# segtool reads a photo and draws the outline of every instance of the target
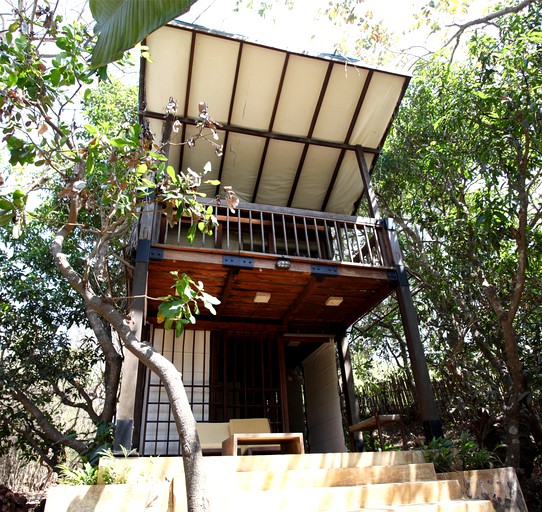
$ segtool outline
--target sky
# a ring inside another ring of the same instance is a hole
[[[295,51],[304,51],[316,53],[334,53],[339,42],[344,41],[347,47],[353,47],[353,41],[359,34],[359,29],[351,26],[333,24],[320,11],[329,4],[328,0],[198,0],[181,20],[222,31],[242,35],[254,41]],[[420,13],[423,6],[428,4],[430,0],[351,0],[358,13],[370,12],[374,15],[372,22],[383,21],[386,27],[394,33],[396,38],[393,47],[396,52],[410,48],[417,55],[427,54],[425,47],[435,51],[442,45],[443,33],[430,36],[427,28],[413,30],[415,23],[414,15]],[[60,0],[58,12],[64,14],[66,18],[74,18],[86,9],[85,18],[91,20],[88,4],[88,0]],[[492,0],[471,0],[468,14],[457,14],[457,21],[464,21],[480,14]],[[9,5],[18,3],[18,0],[0,0],[0,15],[10,11]],[[257,8],[262,2],[271,6],[263,17],[258,14]],[[411,65],[412,60],[404,59],[399,68]],[[460,5],[468,0],[451,0],[450,3]],[[388,62],[386,67],[398,67],[396,62]],[[253,8],[246,7],[251,3],[255,4]],[[288,9],[287,2],[294,6]],[[347,57],[358,57],[354,53]],[[52,6],[55,1],[49,0]],[[449,23],[449,19],[441,23]]]
[[[359,29],[351,26],[333,24],[319,11],[328,5],[329,0],[294,0],[292,9],[285,7],[285,0],[265,0],[271,7],[263,18],[259,15],[256,8],[245,8],[249,0],[241,0],[241,6],[238,12],[234,10],[240,0],[198,0],[181,20],[222,31],[242,35],[259,42],[295,51],[305,51],[319,53],[334,53],[338,43],[343,40],[349,45],[353,46],[353,41],[359,34]],[[395,34],[393,48],[397,53],[408,48],[417,55],[425,55],[428,49],[433,51],[440,48],[445,37],[445,30],[431,36],[428,28],[422,27],[415,29],[416,22],[415,15],[420,13],[430,0],[352,0],[359,13],[372,12],[372,22],[382,21],[387,28]],[[481,15],[491,0],[473,0],[467,12],[456,12],[453,21],[460,23]],[[440,19],[443,26],[451,23],[452,19],[449,17]],[[412,60],[404,59],[400,67],[410,66]],[[259,5],[262,0],[254,0],[254,5]],[[453,3],[461,4],[461,0],[452,0]],[[397,60],[390,65],[399,65]],[[357,55],[346,55],[353,58]]]

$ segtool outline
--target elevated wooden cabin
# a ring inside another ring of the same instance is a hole
[[[213,169],[204,179],[219,180],[222,185],[203,184],[200,189],[213,207],[220,224],[212,236],[199,234],[191,244],[186,237],[192,220],[186,219],[171,228],[160,214],[146,213],[141,220],[133,294],[149,297],[134,301],[134,317],[142,336],[173,360],[181,373],[197,422],[223,422],[235,418],[267,417],[275,431],[304,433],[309,452],[333,452],[346,450],[339,389],[343,390],[348,425],[357,422],[346,332],[351,325],[392,293],[400,303],[426,436],[440,434],[440,423],[432,394],[406,274],[392,223],[380,217],[369,177],[409,81],[407,76],[366,67],[335,55],[309,55],[263,46],[241,38],[173,21],[147,38],[153,62],[144,64],[141,75],[141,112],[157,140],[169,141],[169,163],[182,173],[188,168],[200,174],[208,161]],[[161,383],[127,355],[118,417],[134,421],[133,444],[142,455],[180,454],[177,433]],[[170,294],[173,269],[204,283],[206,291],[222,300],[215,316],[203,310],[195,325],[179,338],[156,322],[158,302],[154,298]],[[198,136],[199,103],[204,101],[217,125],[217,141],[210,130],[204,131],[212,144],[200,139],[194,144],[184,143]],[[229,209],[221,186],[231,186],[242,202],[234,209]],[[166,106],[176,103],[176,112],[166,115]]]

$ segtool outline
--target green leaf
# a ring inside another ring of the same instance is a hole
[[[12,214],[8,214],[10,215],[0,215],[0,227],[3,226],[5,226],[12,222]]]
[[[23,208],[26,203],[27,196],[26,195],[21,189],[17,189],[12,192],[13,201],[13,205],[18,208]]]
[[[120,137],[116,137],[109,140],[110,144],[114,147],[122,149],[123,148],[128,145],[129,145],[129,141],[128,141],[124,138]]]
[[[190,227],[187,234],[187,238],[190,244],[191,244],[194,242],[195,236],[197,229],[197,224],[194,224],[190,226]]]
[[[96,127],[92,125],[88,124],[85,124],[84,126],[86,130],[90,135],[94,136],[98,135],[98,131]],[[90,89],[89,89],[85,92],[90,92]]]
[[[14,207],[12,203],[6,199],[0,198],[0,209],[2,210],[9,211],[13,210]]]
[[[131,48],[152,32],[174,18],[186,12],[196,0],[90,0],[89,5],[96,24],[95,31],[98,35],[98,39],[92,54],[91,65],[94,69],[119,59],[125,51]]]
[[[175,333],[176,337],[180,337],[182,334],[184,330],[184,325],[182,322],[178,321],[175,326]]]
[[[167,166],[166,171],[168,175],[174,183],[176,181],[177,175],[175,169],[171,166]]]
[[[166,161],[168,160],[167,156],[163,155],[164,154],[157,153],[153,151],[149,151],[149,155],[153,158],[160,161]]]
[[[215,186],[221,185],[219,180],[207,180],[203,182],[206,184],[209,184]]]

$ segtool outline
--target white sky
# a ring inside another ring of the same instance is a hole
[[[181,20],[222,31],[242,35],[259,42],[296,51],[306,51],[318,53],[333,53],[338,42],[342,40],[351,41],[357,37],[356,27],[346,25],[338,26],[333,24],[318,11],[328,5],[328,0],[294,0],[292,10],[285,6],[285,0],[266,0],[272,7],[263,19],[257,12],[257,8],[249,9],[244,7],[249,0],[243,0],[240,11],[235,13],[236,0],[198,0]],[[358,4],[356,8],[359,13],[370,11],[374,14],[373,22],[383,21],[386,27],[396,35],[395,50],[399,51],[412,47],[417,47],[416,54],[421,55],[426,54],[425,47],[436,51],[442,44],[444,32],[429,37],[429,30],[424,27],[414,30],[415,22],[414,14],[420,14],[423,6],[428,4],[429,0],[357,0]],[[463,22],[481,14],[492,0],[471,0],[468,13],[454,15],[454,21]],[[441,19],[443,25],[450,23],[452,18]],[[255,7],[263,0],[254,0]],[[464,0],[451,0],[459,4]]]
[[[264,0],[253,0],[255,8],[250,9],[245,6],[251,0],[241,0],[240,12],[234,12],[238,0],[198,0],[181,19],[213,29],[245,36],[250,39],[270,45],[293,50],[320,53],[333,53],[339,41],[352,41],[358,34],[355,27],[345,25],[339,26],[333,24],[318,12],[329,4],[329,0],[292,0],[293,8],[289,9],[285,6],[286,0],[265,0],[271,7],[263,18],[257,12],[257,8]],[[414,13],[420,13],[423,6],[428,4],[430,0],[351,0],[357,11],[362,14],[370,10],[374,14],[373,23],[383,20],[386,27],[394,32],[397,37],[394,49],[398,51],[417,46],[416,54],[421,55],[426,53],[421,47],[436,50],[441,44],[443,35],[428,37],[428,30],[423,28],[413,30],[415,22]],[[451,4],[461,5],[466,2],[470,3],[468,14],[457,15],[457,21],[465,21],[479,15],[490,2],[495,4],[496,0],[451,0]],[[88,4],[88,0],[60,0],[58,11],[68,18],[76,17]],[[0,14],[10,12],[10,5],[17,4],[19,0],[0,0]],[[85,18],[90,20],[91,16],[87,9]],[[346,56],[357,57],[352,53]],[[52,5],[56,2],[49,0]]]

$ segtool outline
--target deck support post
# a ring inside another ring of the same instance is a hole
[[[129,306],[129,311],[132,322],[132,330],[141,341],[149,341],[144,339],[145,333],[149,331],[145,328],[146,320],[146,300],[148,280],[148,272],[151,244],[158,241],[160,233],[160,216],[156,211],[156,206],[153,202],[154,194],[149,194],[149,200],[141,213],[137,230],[138,235],[132,281],[131,302]],[[142,386],[145,373],[145,368],[131,352],[125,351],[122,372],[122,377],[116,419],[121,420],[131,420],[134,424],[132,446],[124,448],[131,449],[134,444],[138,446],[142,409]],[[168,141],[174,116],[169,115],[166,121],[164,140]]]
[[[436,437],[443,437],[442,425],[431,385],[427,364],[419,331],[417,315],[415,310],[409,285],[408,278],[395,228],[392,219],[381,220],[386,224],[385,236],[388,247],[388,252],[392,262],[396,267],[399,284],[396,293],[400,311],[411,364],[424,432],[427,442]],[[371,183],[369,171],[364,155],[363,149],[359,145],[356,151],[357,159],[365,189],[365,194],[368,200],[369,212],[372,217],[380,219],[376,195]]]
[[[335,335],[336,344],[338,351],[340,368],[347,420],[349,426],[358,422],[360,418],[358,401],[356,397],[355,390],[353,371],[352,367],[348,339],[349,341],[348,333],[344,333]],[[359,435],[350,431],[349,435],[350,445],[350,451],[359,451],[358,441]]]
[[[385,218],[386,229],[392,258],[396,266],[399,283],[396,293],[400,311],[407,344],[420,412],[425,437],[428,442],[437,437],[443,437],[442,425],[431,384],[427,363],[419,331],[418,320],[409,285],[407,273],[403,261],[399,243],[393,221]]]

